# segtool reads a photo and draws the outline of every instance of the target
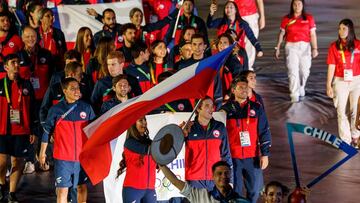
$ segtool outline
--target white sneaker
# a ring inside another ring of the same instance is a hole
[[[30,174],[34,172],[35,172],[35,165],[31,162],[26,162],[23,172],[25,174]]]
[[[298,103],[300,101],[298,96],[291,96],[291,102],[294,103]]]

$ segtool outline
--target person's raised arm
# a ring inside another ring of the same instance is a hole
[[[166,178],[177,188],[181,191],[182,191],[185,186],[185,182],[177,178],[177,177],[166,165],[164,166],[159,166],[163,173]]]

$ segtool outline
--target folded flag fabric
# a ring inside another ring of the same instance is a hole
[[[183,98],[200,98],[206,95],[207,91],[217,72],[224,63],[228,55],[232,52],[233,46],[230,47],[217,54],[185,68],[175,74],[149,90],[143,94],[124,103],[118,105],[84,128],[84,132],[90,138],[83,147],[80,157],[80,161],[92,183],[96,184],[103,180],[109,173],[112,157],[112,151],[110,142],[119,136],[141,117],[145,115],[152,110],[166,103]]]

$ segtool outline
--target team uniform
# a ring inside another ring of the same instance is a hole
[[[83,145],[87,139],[82,129],[92,120],[96,117],[90,105],[80,100],[70,104],[63,100],[57,104],[50,108],[45,124],[43,125],[44,129],[44,133],[42,137],[42,142],[45,143],[49,142],[49,136],[54,132],[54,145],[53,156],[55,160],[54,162],[55,184],[56,187],[69,187],[78,185],[80,170],[79,156]]]
[[[227,132],[224,124],[218,121],[211,119],[207,126],[203,126],[197,121],[196,117],[195,120],[188,135],[185,139],[185,179],[192,187],[199,188],[205,188],[210,191],[214,188],[214,184],[212,178],[212,165],[217,162],[221,160],[226,161],[232,167],[232,163],[229,145]]]
[[[260,17],[258,12],[256,0],[234,0],[239,10],[240,15],[242,19],[246,21],[249,25],[254,34],[254,35],[257,39],[259,35],[259,26],[258,22],[259,18]],[[253,46],[252,46],[248,37],[246,37],[245,40],[245,49],[249,60],[248,61],[248,67],[252,69],[252,67],[255,61],[256,52]]]
[[[109,28],[105,25],[104,25],[102,30],[95,33],[94,38],[94,43],[96,47],[98,43],[101,38],[105,37],[109,37],[113,39],[114,40],[114,44],[117,49],[120,48],[121,44],[121,43],[123,40],[121,32],[121,29],[122,25],[117,23],[116,23],[114,27],[115,28],[112,28],[110,32]],[[103,17],[101,16],[100,16],[101,18]],[[102,20],[99,21],[102,22]]]
[[[351,138],[355,139],[359,138],[360,134],[355,125],[356,121],[357,105],[360,94],[360,49],[360,40],[354,40],[355,47],[353,51],[343,50],[345,46],[343,43],[339,48],[339,50],[336,46],[336,42],[333,42],[330,46],[328,53],[327,63],[335,65],[335,70],[333,83],[334,93],[334,104],[337,110],[337,118],[339,133],[340,138],[349,144],[351,142]],[[349,100],[350,102],[350,111],[351,119],[349,124],[348,115],[346,111],[346,107]]]
[[[33,108],[35,100],[34,90],[30,81],[19,78],[15,81],[12,81],[6,77],[0,80],[0,143],[0,153],[10,155],[16,157],[23,157],[27,156],[29,141],[29,135],[33,134],[35,115],[36,113]]]
[[[0,37],[0,79],[4,78],[6,75],[6,71],[5,73],[3,62],[3,58],[8,55],[11,54],[17,53],[19,51],[23,48],[23,43],[21,39],[18,35],[9,33],[4,37]]]
[[[237,34],[239,39],[238,43],[242,48],[246,49],[246,46],[251,46],[251,50],[255,47],[256,52],[258,52],[262,51],[261,46],[254,33],[252,29],[246,21],[242,19],[240,21],[236,20],[235,22],[231,23],[230,20],[226,20],[225,18],[221,18],[213,19],[213,18],[209,13],[207,20],[207,24],[208,28],[216,28],[218,29],[217,33],[217,37],[224,33],[229,29],[230,29],[234,30]],[[250,43],[246,42],[245,39],[249,39]],[[250,61],[249,54],[247,55],[248,61]],[[249,64],[249,69],[253,68],[251,63],[251,67]],[[246,45],[249,44],[251,45]]]
[[[291,99],[297,101],[299,96],[305,96],[305,87],[307,79],[310,73],[311,61],[311,47],[310,43],[311,39],[311,31],[315,30],[316,28],[315,22],[312,16],[308,14],[305,14],[306,18],[304,20],[301,16],[297,18],[293,17],[291,18],[287,15],[283,17],[280,28],[285,34],[285,40],[286,42],[285,47],[286,65],[288,69],[289,87]]]
[[[155,183],[156,164],[152,157],[150,153],[150,144],[145,144],[134,138],[130,136],[125,142],[124,147],[124,152],[126,167],[126,173],[123,185],[123,189],[122,194],[123,198],[123,202],[134,202],[138,203],[142,202],[147,203],[151,203],[156,202]],[[141,174],[141,178],[139,178],[139,174]]]
[[[145,61],[143,64],[139,65],[132,63],[125,69],[125,72],[126,74],[136,78],[138,81],[141,88],[142,93],[144,93],[148,90],[155,85],[152,81],[151,78],[150,69],[148,65],[147,65]]]
[[[271,137],[268,122],[263,107],[258,103],[248,100],[242,104],[235,101],[228,101],[221,109],[227,113],[227,122],[226,126],[228,133],[230,145],[231,155],[233,159],[234,181],[234,189],[238,194],[242,194],[243,181],[245,183],[245,187],[247,191],[246,197],[252,202],[256,203],[263,185],[263,178],[262,171],[260,167],[260,156],[269,156],[270,152],[269,152],[271,144]]]

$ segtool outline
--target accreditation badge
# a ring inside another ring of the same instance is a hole
[[[40,85],[39,78],[35,77],[31,77],[30,80],[30,81],[32,85],[35,90],[38,89],[40,89]]]
[[[19,110],[10,108],[10,123],[13,124],[20,124],[20,112]]]
[[[351,82],[353,79],[353,70],[351,69],[344,69],[344,81],[349,82]]]
[[[247,147],[251,146],[250,136],[249,131],[243,131],[239,132],[239,133],[241,145],[243,147]]]

